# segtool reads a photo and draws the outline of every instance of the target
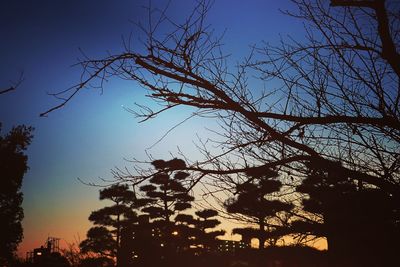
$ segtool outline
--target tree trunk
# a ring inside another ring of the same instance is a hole
[[[266,242],[265,233],[265,225],[264,218],[259,218],[259,236],[259,249],[261,250],[265,248],[265,240]]]

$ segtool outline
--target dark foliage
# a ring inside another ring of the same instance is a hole
[[[23,235],[23,231],[21,223],[23,216],[23,210],[21,206],[23,199],[21,188],[24,175],[28,169],[27,162],[27,157],[24,153],[31,142],[33,135],[32,136],[33,128],[22,125],[13,128],[4,136],[0,136],[0,223],[0,265],[4,264],[12,259],[19,243],[21,242]],[[0,130],[1,132],[1,123]]]
[[[339,171],[332,170],[327,172],[323,165],[310,165],[309,175],[297,189],[309,196],[303,200],[304,211],[319,215],[322,219],[318,221],[309,220],[305,221],[295,221],[292,228],[297,231],[327,238],[329,251],[331,258],[340,262],[344,260],[369,266],[392,262],[395,258],[397,243],[400,237],[400,212],[393,197],[377,188],[366,187],[361,183],[354,183],[357,179],[345,176]]]
[[[196,229],[198,230],[196,235],[197,239],[197,244],[199,244],[203,247],[202,252],[206,252],[211,251],[216,249],[216,238],[225,234],[225,230],[210,230],[216,227],[221,223],[216,217],[218,216],[218,212],[214,210],[210,209],[200,210],[195,212],[196,216],[198,217],[194,224]]]
[[[182,216],[181,211],[191,208],[191,203],[194,199],[189,193],[183,184],[185,179],[189,177],[189,174],[181,171],[174,171],[186,167],[185,162],[179,159],[173,159],[169,161],[159,160],[151,162],[158,172],[149,179],[149,185],[145,185],[140,188],[145,194],[147,202],[147,206],[141,209],[142,212],[147,213],[152,220],[151,224],[154,230],[158,233],[156,239],[158,239],[159,246],[162,246],[157,257],[169,261],[173,256],[175,251],[182,249],[189,246],[187,239],[187,226],[181,224],[178,228],[174,221],[176,216]],[[179,227],[179,236],[177,230]]]
[[[269,225],[267,220],[276,216],[281,212],[289,212],[293,207],[292,205],[276,199],[269,199],[267,198],[271,193],[278,192],[283,184],[279,181],[271,178],[276,178],[277,173],[272,170],[257,169],[252,174],[253,176],[251,181],[237,186],[237,197],[228,199],[225,203],[226,210],[230,213],[236,213],[241,214],[249,218],[249,222],[258,225],[258,229],[250,230],[252,231],[246,230],[246,234],[250,234],[259,240],[259,248],[262,249],[267,238],[279,238],[279,225]],[[261,170],[265,172],[265,177],[262,173]],[[244,233],[245,229],[241,232]]]
[[[117,245],[112,235],[108,229],[103,226],[99,226],[97,227],[93,227],[88,230],[87,235],[87,239],[83,240],[80,244],[81,252],[86,253],[92,252],[97,253],[101,255],[114,256],[114,252]]]
[[[100,190],[100,199],[103,200],[107,199],[113,202],[115,204],[92,212],[88,219],[98,226],[90,228],[87,234],[87,239],[82,241],[80,245],[81,250],[85,253],[91,252],[110,259],[117,258],[117,266],[124,266],[119,263],[121,258],[127,258],[121,255],[121,253],[125,248],[121,250],[122,244],[122,233],[124,229],[130,227],[137,222],[137,217],[132,208],[135,204],[134,192],[130,191],[127,185],[116,184]]]

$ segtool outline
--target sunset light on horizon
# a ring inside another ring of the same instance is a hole
[[[110,51],[118,51],[122,49],[121,37],[135,36],[138,30],[132,22],[144,21],[146,17],[143,11],[147,1],[121,1],[116,4],[98,0],[94,6],[89,0],[78,4],[70,1],[42,1],[38,2],[17,1],[2,3],[2,32],[7,36],[1,44],[1,50],[5,52],[2,67],[2,81],[6,84],[9,80],[16,79],[20,71],[24,71],[24,81],[19,90],[11,94],[2,96],[0,108],[3,132],[14,125],[23,123],[35,127],[33,142],[28,151],[30,169],[24,178],[24,239],[19,248],[19,253],[23,258],[26,252],[44,244],[48,236],[59,237],[72,244],[75,237],[84,238],[91,224],[87,219],[91,211],[104,205],[98,201],[98,188],[83,185],[76,178],[100,184],[99,177],[111,178],[110,170],[116,167],[130,167],[124,159],[136,158],[147,160],[145,150],[154,144],[172,127],[186,118],[188,114],[174,110],[149,122],[138,124],[138,120],[122,107],[135,108],[134,104],[150,102],[144,96],[144,91],[136,85],[128,82],[111,81],[101,96],[98,91],[84,92],[63,110],[51,114],[46,118],[39,118],[39,114],[56,103],[55,99],[45,94],[67,88],[79,81],[79,69],[71,67],[81,55],[79,49],[92,56],[101,56]],[[292,25],[294,20],[281,15],[280,10],[292,8],[289,0],[280,3],[259,1],[244,6],[238,1],[229,1],[229,14],[225,12],[227,1],[215,1],[208,18],[209,23],[222,34],[226,29],[224,45],[235,57],[232,61],[240,60],[249,53],[251,44],[264,40],[279,40],[279,34],[297,33]],[[210,119],[207,124],[188,121],[182,125],[149,151],[156,158],[170,158],[169,152],[176,153],[178,145],[194,160],[200,156],[191,142],[197,139],[196,133],[205,132],[205,127],[215,125]],[[184,19],[195,5],[189,1],[172,1],[168,11],[175,19]],[[152,5],[164,8],[168,1],[153,1]],[[270,13],[267,17],[264,13],[265,9]],[[255,29],[254,24],[261,25]]]
[[[36,262],[33,251],[46,254],[46,240],[50,237],[59,238],[61,250],[81,247],[80,261],[104,256],[108,266],[133,266],[135,261],[147,266],[152,252],[160,257],[155,266],[173,259],[163,253],[181,255],[182,265],[193,257],[205,257],[203,265],[210,259],[227,263],[218,253],[234,253],[236,263],[258,266],[257,257],[301,257],[301,264],[333,262],[391,262],[395,236],[400,236],[398,200],[400,196],[399,116],[400,112],[399,69],[400,19],[394,15],[400,10],[400,3],[390,0],[380,5],[377,0],[363,1],[320,0],[248,1],[124,0],[118,1],[17,0],[0,2],[1,59],[0,96],[0,156],[15,126],[24,125],[33,127],[33,136],[25,151],[28,169],[22,179],[23,237],[16,252],[20,259]],[[96,238],[116,246],[103,248],[107,253],[96,251]],[[135,247],[133,240],[147,240],[142,247]],[[92,266],[74,263],[68,258],[71,267]],[[239,254],[242,248],[249,249],[249,254]],[[146,234],[158,240],[151,244]],[[378,229],[375,233],[365,232],[370,228]],[[387,243],[379,250],[376,244]],[[391,19],[385,24],[384,15]],[[282,267],[291,262],[283,260]]]

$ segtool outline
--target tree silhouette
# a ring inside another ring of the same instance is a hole
[[[83,252],[94,252],[100,254],[101,256],[116,257],[117,261],[117,266],[122,266],[120,262],[123,257],[124,261],[129,256],[125,255],[121,255],[121,237],[124,227],[128,227],[136,222],[136,215],[132,207],[132,203],[134,200],[134,192],[129,190],[127,185],[117,184],[100,190],[100,200],[110,200],[115,204],[92,212],[88,219],[98,226],[90,228],[87,234],[87,239],[81,242],[80,247]]]
[[[99,254],[102,256],[106,256],[111,258],[116,256],[116,252],[115,252],[117,245],[115,240],[109,229],[103,226],[97,226],[89,229],[87,233],[87,239],[83,240],[80,244],[80,246],[82,253],[94,252]]]
[[[195,112],[208,117],[211,110],[224,129],[223,140],[214,140],[224,151],[216,155],[207,147],[204,154],[208,160],[192,167],[205,173],[224,174],[245,172],[248,167],[240,163],[254,161],[258,166],[279,167],[288,172],[294,169],[304,173],[307,161],[324,161],[326,166],[333,166],[340,159],[345,163],[340,165],[341,171],[368,184],[375,186],[391,194],[400,202],[400,181],[398,164],[400,147],[400,115],[398,83],[400,62],[398,28],[400,22],[398,5],[393,1],[342,1],[338,0],[324,1],[318,0],[312,1],[294,0],[299,10],[290,15],[305,21],[307,33],[303,42],[284,40],[277,46],[270,45],[256,46],[249,57],[238,67],[238,72],[231,72],[226,58],[221,50],[221,44],[205,26],[205,16],[210,7],[208,1],[201,1],[184,24],[170,22],[174,28],[169,34],[154,34],[160,23],[149,23],[147,43],[143,52],[133,52],[129,49],[122,53],[95,60],[87,59],[81,62],[84,75],[82,80],[76,86],[55,95],[66,99],[63,103],[48,110],[43,115],[62,107],[84,88],[94,83],[112,75],[140,83],[150,91],[148,95],[162,105],[158,111],[148,108],[137,114],[145,120],[150,119],[160,113],[181,105],[197,108],[204,112]],[[270,91],[252,88],[257,82],[264,83],[265,88],[278,88]],[[165,12],[161,12],[159,20],[167,23]],[[250,82],[251,77],[259,78],[254,83]]]
[[[180,213],[175,216],[174,220],[173,233],[172,232],[173,238],[176,242],[177,246],[177,253],[180,254],[190,251],[192,253],[185,253],[192,255],[196,251],[192,249],[197,243],[197,239],[199,232],[195,227],[195,220],[192,215]]]
[[[200,1],[191,16],[182,23],[176,23],[166,18],[166,12],[150,12],[148,28],[143,27],[147,37],[144,49],[135,51],[128,48],[122,53],[106,56],[101,59],[86,59],[80,62],[83,70],[82,80],[76,86],[54,95],[66,101],[42,114],[43,116],[65,105],[84,87],[102,85],[106,77],[115,76],[137,82],[149,91],[148,96],[161,105],[157,111],[147,107],[137,113],[137,117],[147,120],[178,106],[188,106],[196,109],[195,115],[216,118],[221,126],[217,131],[219,138],[202,143],[201,147],[205,160],[194,164],[186,169],[210,175],[221,189],[228,190],[237,184],[236,177],[256,168],[277,168],[293,180],[291,184],[295,187],[308,175],[308,164],[318,164],[324,168],[323,172],[331,172],[327,179],[335,179],[332,170],[351,180],[351,184],[361,184],[365,188],[374,188],[372,195],[383,195],[400,210],[400,94],[399,88],[400,71],[399,6],[396,1],[374,0],[365,1],[347,0],[292,0],[299,10],[287,14],[303,21],[306,28],[305,37],[302,41],[292,38],[282,40],[278,45],[263,44],[253,47],[248,57],[233,72],[228,57],[223,53],[220,39],[214,36],[205,22],[210,5],[208,1]],[[169,33],[157,34],[162,21],[174,28]],[[347,199],[356,205],[359,197]],[[397,213],[393,221],[398,223],[400,218]],[[345,186],[339,185],[337,190],[347,190]],[[159,18],[150,17],[159,13]],[[151,23],[152,19],[160,23]]]
[[[216,237],[225,234],[225,230],[220,230],[210,231],[210,229],[214,228],[222,222],[214,218],[218,216],[218,212],[214,210],[210,209],[205,209],[201,210],[195,212],[198,218],[195,222],[195,227],[199,230],[197,237],[198,242],[203,246],[203,250],[206,252],[216,248]]]
[[[251,245],[251,239],[255,237],[257,237],[257,229],[249,227],[244,227],[246,228],[241,227],[243,228],[235,228],[232,230],[232,234],[239,234],[241,237],[241,241],[250,247]]]
[[[138,224],[133,225],[133,235],[130,241],[132,252],[133,250],[134,265],[143,266],[156,266],[160,263],[160,259],[162,247],[160,245],[161,241],[159,236],[160,234],[159,229],[154,226],[150,221],[150,217],[146,214],[138,215]]]
[[[268,197],[271,193],[278,192],[283,184],[280,181],[271,179],[277,177],[277,172],[271,171],[262,174],[258,173],[251,173],[253,180],[237,186],[238,197],[228,199],[225,203],[226,208],[228,212],[241,214],[249,218],[249,222],[258,225],[258,229],[254,231],[254,235],[259,241],[259,248],[264,249],[266,239],[268,238],[276,240],[281,236],[274,236],[280,226],[280,225],[268,223],[272,218],[276,218],[278,213],[291,211],[293,205],[274,199],[268,199]]]
[[[399,214],[393,199],[382,191],[375,188],[364,187],[361,183],[354,183],[354,179],[347,177],[339,171],[326,172],[324,166],[318,165],[310,165],[309,175],[297,189],[309,196],[303,200],[304,210],[315,215],[306,217],[307,220],[293,222],[293,230],[317,236],[327,237],[329,251],[331,258],[340,261],[352,261],[354,265],[361,264],[367,266],[393,262],[395,253],[393,249],[400,237],[400,227],[397,221]]]
[[[176,234],[176,229],[174,219],[175,216],[181,213],[181,211],[191,208],[191,202],[195,199],[188,193],[188,189],[183,184],[189,176],[189,173],[175,170],[186,166],[185,162],[179,159],[173,159],[169,161],[157,160],[152,162],[152,164],[158,172],[149,179],[149,184],[139,187],[146,195],[147,206],[141,209],[142,212],[147,213],[152,220],[153,227],[157,228],[160,234],[160,246],[162,246],[164,253],[160,256],[166,259],[167,258],[172,256],[182,244],[178,244],[179,238],[178,234]]]
[[[24,175],[28,169],[27,162],[27,156],[23,153],[31,143],[33,128],[22,125],[13,128],[4,136],[0,136],[0,218],[0,265],[6,265],[13,257],[18,245],[22,241],[23,231],[21,223],[23,217],[23,210],[21,206],[23,198],[21,188]],[[1,123],[0,130],[1,132]]]

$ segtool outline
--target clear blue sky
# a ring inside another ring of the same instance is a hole
[[[134,108],[134,102],[151,105],[137,84],[113,80],[106,84],[104,93],[94,90],[84,91],[64,108],[53,113],[46,118],[40,118],[39,114],[58,102],[45,93],[66,89],[79,81],[80,69],[72,66],[80,56],[79,47],[90,57],[100,57],[106,55],[107,51],[115,52],[122,51],[121,36],[138,35],[132,22],[145,21],[146,15],[141,6],[148,4],[145,0],[124,0],[116,1],[94,0],[6,0],[0,2],[0,89],[9,86],[9,80],[17,80],[20,71],[24,71],[24,80],[17,91],[0,96],[0,121],[3,125],[3,134],[13,126],[21,123],[36,127],[34,140],[28,151],[30,169],[25,177],[23,186],[25,218],[23,224],[25,237],[20,249],[21,255],[44,242],[48,235],[60,237],[70,242],[79,236],[83,239],[90,223],[86,220],[91,211],[104,205],[98,201],[98,188],[85,186],[78,182],[77,177],[90,181],[98,181],[98,177],[110,178],[110,168],[130,166],[123,158],[146,159],[145,150],[158,140],[167,130],[186,117],[190,111],[186,109],[171,111],[154,120],[141,124],[129,113],[124,110],[122,106]],[[226,29],[224,50],[232,55],[232,64],[249,53],[249,45],[265,41],[277,43],[281,35],[301,36],[302,26],[300,22],[281,14],[278,9],[294,9],[290,1],[257,0],[216,0],[207,20],[220,34]],[[193,160],[199,157],[192,143],[198,133],[203,136],[207,134],[204,130],[205,124],[213,125],[213,121],[193,120],[182,125],[160,143],[148,151],[156,158],[169,158],[169,152],[176,152],[178,144]],[[184,19],[196,1],[172,0],[168,13],[174,19]],[[153,6],[164,7],[167,1],[152,1]]]

